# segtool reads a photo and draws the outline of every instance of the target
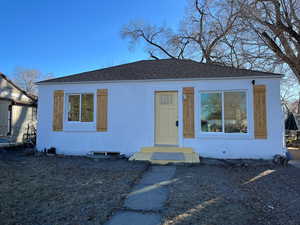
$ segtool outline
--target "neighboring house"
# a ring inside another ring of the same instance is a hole
[[[300,129],[300,98],[297,105],[297,111],[298,112],[294,113],[295,120],[298,128],[298,132]]]
[[[203,157],[226,158],[259,158],[270,159],[276,154],[283,154],[285,150],[283,144],[283,118],[280,99],[280,80],[282,75],[278,74],[240,69],[211,64],[204,64],[189,60],[164,59],[166,60],[146,60],[39,82],[39,98],[37,148],[41,151],[45,148],[55,147],[58,153],[64,154],[83,155],[91,151],[119,152],[131,156],[134,152],[137,159],[139,153],[171,151],[176,152],[192,150]],[[166,148],[172,145],[179,148]]]
[[[294,114],[295,119],[297,124],[298,130],[300,130],[300,114]]]
[[[11,81],[4,75],[0,73],[0,138],[5,138],[12,142],[22,142],[24,133],[28,132],[28,127],[36,126],[36,118],[37,98],[29,94],[24,91]]]

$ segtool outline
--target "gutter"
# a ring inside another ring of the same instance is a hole
[[[12,103],[12,105],[28,106],[30,106],[37,107],[37,103],[35,102],[25,102],[12,99],[3,97],[0,97],[0,100],[8,101]]]
[[[107,83],[125,83],[144,82],[161,82],[166,81],[164,82],[171,81],[191,81],[210,80],[229,80],[234,79],[232,80],[247,79],[275,79],[280,79],[284,76],[281,74],[277,74],[279,75],[265,76],[260,76],[230,77],[226,77],[216,78],[218,77],[212,78],[182,78],[162,79],[151,79],[131,80],[117,80],[89,81],[66,82],[42,82],[44,81],[36,82],[35,84],[40,86],[41,85],[52,85],[71,84],[88,84]]]

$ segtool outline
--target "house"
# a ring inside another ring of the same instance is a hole
[[[300,114],[295,114],[295,120],[297,124],[298,130],[300,130]]]
[[[204,64],[189,60],[163,59],[165,60],[145,60],[53,79],[38,82],[39,93],[37,149],[42,150],[46,148],[55,147],[60,154],[84,155],[91,151],[98,152],[118,152],[128,155],[134,154],[131,159],[169,157],[176,161],[182,156],[174,153],[189,153],[205,157],[222,158],[256,158],[271,159],[275,154],[285,154],[283,142],[283,116],[280,99],[280,80],[282,75],[278,74],[240,69],[212,64]]]
[[[4,74],[0,73],[0,138],[7,140],[10,142],[23,142],[23,138],[26,133],[31,129],[36,126],[37,98],[27,93],[7,78]]]
[[[296,112],[294,114],[295,119],[298,129],[299,132],[300,128],[300,100],[299,98],[297,105]]]

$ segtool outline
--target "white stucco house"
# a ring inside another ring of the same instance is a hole
[[[84,155],[90,152],[117,152],[128,155],[145,153],[162,152],[192,152],[203,157],[224,158],[255,158],[270,159],[277,154],[284,154],[282,113],[280,98],[280,84],[281,74],[270,73],[240,69],[211,64],[204,64],[189,60],[164,59],[166,60],[145,60],[43,81],[38,83],[39,91],[38,126],[37,145],[38,151],[46,148],[55,147],[59,154]]]

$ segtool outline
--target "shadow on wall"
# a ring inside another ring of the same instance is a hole
[[[22,142],[23,140],[23,135],[27,132],[28,126],[29,124],[29,127],[34,126],[35,128],[36,123],[34,119],[34,117],[35,117],[33,112],[34,108],[29,106],[25,106],[15,105],[12,108],[12,131],[11,138],[12,136],[12,141],[17,142]]]

